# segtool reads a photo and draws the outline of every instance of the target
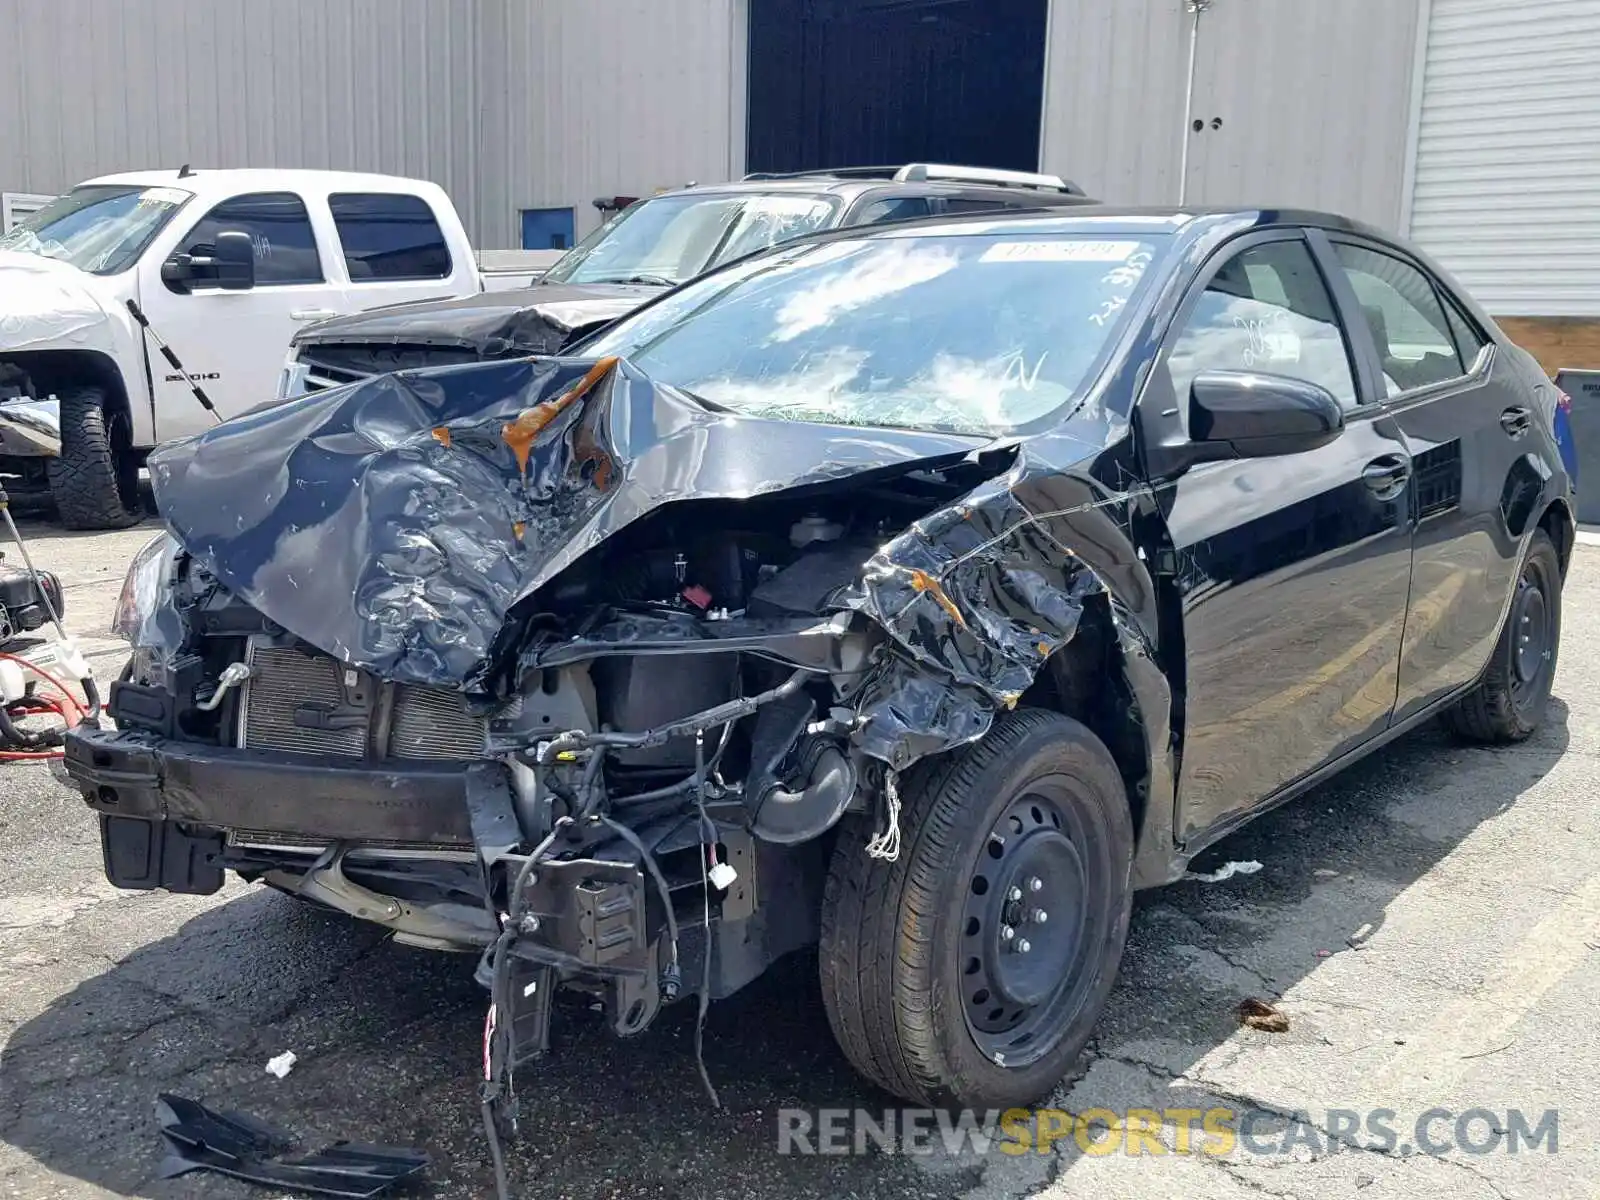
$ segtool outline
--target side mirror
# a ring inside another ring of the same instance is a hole
[[[1189,434],[1191,443],[1217,452],[1203,454],[1203,458],[1258,458],[1301,453],[1328,445],[1343,429],[1343,410],[1331,392],[1317,385],[1277,375],[1227,371],[1205,371],[1196,376],[1191,384],[1189,400]]]
[[[217,283],[220,288],[228,290],[250,290],[255,284],[254,260],[254,243],[250,234],[236,230],[219,231],[216,237],[214,255]]]
[[[250,290],[255,283],[253,238],[243,231],[231,230],[217,233],[211,255],[197,255],[182,251],[176,252],[163,263],[160,272],[161,280],[173,291],[187,293],[196,285],[213,285],[226,290]]]

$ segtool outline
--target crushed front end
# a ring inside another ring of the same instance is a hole
[[[107,877],[118,887],[211,893],[229,871],[384,926],[406,944],[476,953],[492,999],[485,1062],[493,1112],[514,1114],[510,1071],[546,1048],[552,994],[562,986],[598,995],[616,1033],[636,1034],[678,996],[725,997],[786,953],[816,941],[827,865],[846,812],[864,813],[856,853],[898,853],[897,773],[917,759],[981,737],[996,710],[1015,703],[1045,660],[1068,640],[1100,582],[1028,509],[1024,459],[957,435],[742,419],[650,382],[622,362],[526,361],[386,377],[263,411],[157,453],[150,469],[170,534],[146,547],[130,571],[117,622],[137,650],[110,698],[116,730],[75,730],[65,768],[100,817]],[[1055,474],[1040,502],[1097,520],[1099,499]]]

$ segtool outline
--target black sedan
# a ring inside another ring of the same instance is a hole
[[[1574,540],[1573,491],[1553,432],[1559,393],[1446,274],[1411,246],[1339,217],[1289,211],[1083,211],[848,231],[789,244],[677,288],[565,357],[402,372],[264,409],[154,455],[151,478],[170,534],[134,563],[119,620],[137,652],[110,705],[120,729],[72,734],[67,768],[100,813],[110,879],[119,886],[214,891],[225,868],[387,926],[410,944],[483,951],[491,993],[491,1100],[511,1065],[543,1051],[556,986],[599,992],[618,1033],[638,1033],[675,998],[728,995],[796,946],[818,941],[826,1009],[850,1060],[887,1090],[920,1101],[1004,1107],[1046,1094],[1083,1047],[1117,972],[1135,889],[1177,879],[1191,857],[1229,831],[1435,715],[1474,741],[1518,742],[1541,722],[1556,668],[1562,583]]]

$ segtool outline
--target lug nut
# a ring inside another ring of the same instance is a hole
[[[1015,931],[1013,927],[1006,925],[1002,926],[1001,933],[1002,940],[1009,941],[1015,937]]]
[[[1019,939],[1016,943],[1016,948],[1019,953],[1028,953],[1032,947],[1026,939]]]
[[[1014,902],[1019,901],[1023,898],[1023,892],[1019,887],[1014,887],[1009,890],[1008,899]]]
[[[1032,919],[1035,924],[1045,924],[1048,919],[1048,914],[1046,910],[1040,909],[1035,909],[1032,915]]]
[[[1034,892],[1042,891],[1043,883],[1041,879],[1037,877],[1031,877],[1028,882],[1029,889]]]

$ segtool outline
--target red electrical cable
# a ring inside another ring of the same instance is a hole
[[[21,707],[26,714],[52,712],[59,716],[69,728],[84,719],[86,710],[58,678],[40,666],[19,656],[0,651],[0,660],[12,661],[42,678],[60,693],[61,700],[35,695],[28,696],[12,707]],[[0,763],[16,761],[38,761],[63,758],[64,752],[59,748],[47,750],[22,751],[18,750],[0,750]],[[71,716],[62,702],[72,710]]]

